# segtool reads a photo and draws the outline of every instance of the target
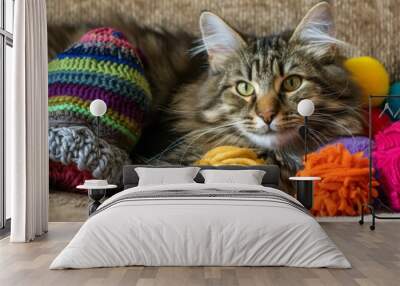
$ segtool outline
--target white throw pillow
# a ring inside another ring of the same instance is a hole
[[[219,170],[211,169],[209,170],[203,170],[199,173],[201,173],[205,180],[205,184],[216,183],[229,183],[240,184],[257,185],[261,185],[264,176],[266,172],[261,170]]]
[[[195,183],[194,179],[201,168],[195,167],[169,168],[154,168],[138,167],[134,169],[138,175],[139,179],[138,185],[141,186],[155,185],[176,184]]]

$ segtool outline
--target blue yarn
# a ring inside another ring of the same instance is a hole
[[[82,53],[81,49],[77,49],[73,48],[57,56],[57,59],[72,58],[91,58],[96,59],[102,61],[108,61],[126,65],[135,70],[142,75],[144,75],[144,71],[142,66],[139,62],[131,60],[132,59],[126,58],[117,58],[111,54],[104,54],[105,52],[98,51],[85,54]],[[99,54],[103,52],[103,55]]]
[[[97,43],[88,45],[87,43],[81,43],[73,46],[61,54],[68,53],[80,53],[84,55],[90,54],[101,55],[109,55],[114,56],[120,58],[124,58],[128,60],[132,61],[140,65],[141,65],[141,61],[137,56],[130,53],[125,50],[122,50],[118,47],[111,43],[109,43],[105,46],[101,43]]]
[[[48,84],[59,83],[69,83],[76,84],[91,85],[102,88],[107,91],[113,92],[129,98],[134,98],[135,102],[144,110],[148,110],[150,106],[150,100],[149,96],[145,95],[144,91],[140,89],[140,87],[133,82],[128,82],[122,79],[115,76],[103,74],[96,73],[80,72],[71,72],[65,73],[59,71],[55,72],[49,72],[48,79]]]
[[[391,85],[388,98],[387,101],[389,104],[389,106],[393,113],[396,114],[396,112],[400,110],[400,82],[395,82],[395,83]],[[394,118],[388,111],[387,113],[391,118],[393,120],[400,120],[400,112],[398,113],[396,118]],[[393,95],[399,96],[397,97],[393,97]]]
[[[117,31],[113,31],[112,34],[114,36],[118,38],[123,39],[125,38],[121,32]]]

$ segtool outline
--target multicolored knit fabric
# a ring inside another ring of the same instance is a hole
[[[85,180],[93,179],[92,175],[89,171],[85,170],[79,170],[75,164],[64,165],[63,163],[55,161],[49,160],[49,169],[51,170],[49,173],[49,182],[50,186],[56,186],[58,190],[67,190],[65,191],[75,190],[78,192],[84,193],[85,191],[74,188],[79,185],[84,184]]]
[[[98,140],[95,134],[88,127],[82,126],[72,126],[70,127],[51,127],[48,134],[50,166],[49,170],[50,182],[54,187],[68,189],[73,189],[87,178],[87,172],[90,172],[91,177],[98,179],[105,179],[112,184],[120,184],[122,177],[122,170],[124,165],[130,164],[129,156],[126,151],[115,146],[102,139]],[[73,164],[82,174],[77,174],[75,169],[70,168]],[[53,162],[60,162],[62,166],[58,165],[54,168]],[[73,180],[72,176],[76,177]]]
[[[100,137],[110,143],[128,151],[132,150],[140,136],[145,113],[149,110],[151,99],[151,94],[148,82],[144,76],[143,66],[137,49],[130,44],[121,32],[108,28],[100,28],[89,31],[75,44],[59,55],[49,65],[49,122],[51,127],[72,126],[87,126],[95,130],[96,125],[95,118],[90,114],[89,105],[95,99],[101,99],[105,101],[108,108],[106,114],[100,118]]]

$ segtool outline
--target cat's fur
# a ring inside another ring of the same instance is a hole
[[[309,148],[312,150],[337,137],[361,134],[363,126],[358,90],[343,67],[338,47],[342,43],[333,37],[333,22],[329,4],[321,3],[312,8],[294,32],[285,32],[267,37],[255,37],[241,36],[217,16],[208,12],[203,13],[200,20],[203,42],[194,44],[195,38],[183,32],[172,34],[167,31],[147,29],[131,23],[120,23],[111,25],[123,32],[133,44],[140,48],[145,57],[145,71],[152,87],[153,99],[153,109],[148,118],[148,124],[136,151],[142,156],[172,163],[191,164],[211,148],[221,145],[236,145],[255,148],[262,154],[282,166],[284,182],[289,175],[294,175],[301,162],[304,144],[298,130],[303,124],[303,118],[297,113],[297,103],[302,99],[309,98],[315,103],[315,112],[309,119]],[[49,56],[61,51],[86,29],[62,28],[49,26]],[[291,74],[300,75],[303,80],[300,88],[292,92],[282,92],[282,81]],[[247,98],[239,95],[235,87],[238,81],[247,81],[255,87],[255,94]]]

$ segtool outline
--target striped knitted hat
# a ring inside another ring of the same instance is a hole
[[[95,118],[90,114],[89,105],[95,99],[101,99],[105,101],[108,108],[106,114],[100,118],[100,137],[110,143],[130,152],[137,142],[140,136],[145,113],[149,110],[151,95],[149,85],[144,76],[143,66],[137,50],[130,44],[122,33],[110,28],[100,28],[89,31],[80,40],[58,56],[49,65],[49,127],[87,126],[95,131]]]

